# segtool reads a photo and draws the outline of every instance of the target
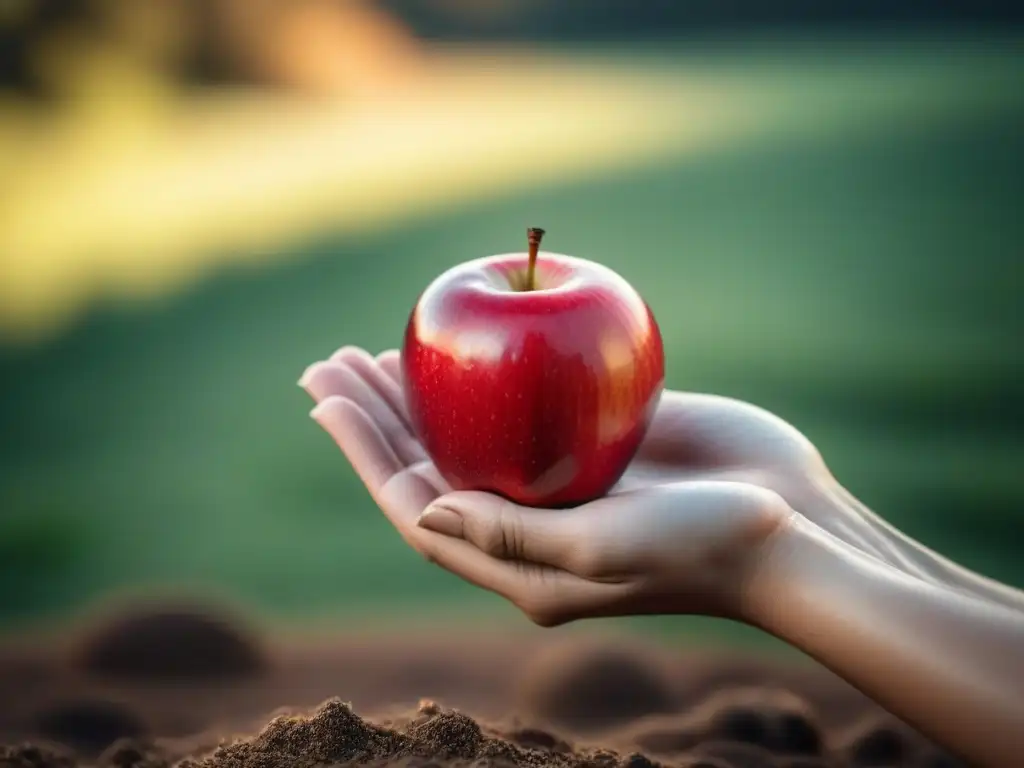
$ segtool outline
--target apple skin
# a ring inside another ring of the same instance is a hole
[[[403,387],[413,427],[443,478],[456,490],[486,490],[524,505],[554,508],[574,506],[605,495],[621,478],[643,439],[659,401],[664,383],[664,354],[660,330],[647,304],[623,278],[600,264],[569,256],[540,252],[535,267],[535,290],[525,291],[528,253],[506,254],[470,261],[447,270],[424,291],[412,312],[406,329],[402,358]]]

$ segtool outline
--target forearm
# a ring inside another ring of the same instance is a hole
[[[975,764],[998,767],[1016,764],[1024,744],[1024,614],[913,577],[860,552],[800,518],[778,534],[748,594],[747,618],[753,623],[808,653],[898,716]]]
[[[933,584],[947,587],[1024,612],[1024,592],[978,574],[958,565],[903,533],[867,507],[833,479],[829,479],[816,486],[810,503],[842,509],[849,514],[839,518],[850,516],[863,521],[865,530],[858,542],[848,541],[846,536],[839,535],[840,539],[860,547],[873,556],[911,575]]]

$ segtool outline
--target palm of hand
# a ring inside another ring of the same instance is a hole
[[[415,437],[404,406],[397,350],[373,357],[361,349],[343,348],[329,360],[310,366],[300,383],[319,404],[313,414],[335,439],[381,509],[413,549],[469,581],[508,597],[538,623],[550,625],[585,616],[663,611],[666,607],[658,595],[682,589],[690,593],[689,603],[671,608],[714,613],[723,610],[697,598],[715,593],[715,585],[700,583],[711,562],[739,560],[752,541],[765,538],[788,508],[779,495],[796,508],[816,481],[828,475],[816,450],[797,430],[770,414],[751,405],[713,396],[666,392],[639,452],[615,489],[608,496],[578,509],[557,513],[522,509],[487,494],[453,494]],[[438,500],[466,507],[458,537],[437,535],[419,524],[422,513]],[[849,527],[844,520],[824,519],[814,521],[830,530]]]

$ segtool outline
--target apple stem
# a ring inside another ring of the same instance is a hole
[[[535,290],[535,272],[538,253],[540,244],[546,230],[539,228],[528,228],[527,232],[528,238],[528,266],[526,282],[526,290],[531,291]]]

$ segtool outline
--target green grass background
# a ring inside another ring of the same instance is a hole
[[[984,41],[957,65],[944,58],[942,47],[874,54],[868,43],[839,54],[738,48],[707,55],[706,64],[757,84],[768,66],[776,74],[750,95],[790,110],[787,129],[704,155],[666,156],[653,165],[492,199],[359,238],[314,233],[281,265],[223,273],[186,292],[146,307],[97,309],[80,327],[41,347],[0,351],[0,621],[6,630],[66,615],[115,589],[170,585],[217,590],[272,616],[296,622],[327,618],[343,625],[443,610],[473,623],[495,615],[519,622],[511,609],[418,559],[390,529],[327,437],[306,417],[310,404],[295,382],[306,365],[348,342],[375,350],[395,346],[417,293],[443,268],[481,254],[518,249],[525,224],[545,226],[550,248],[603,261],[628,278],[649,301],[664,331],[670,387],[717,392],[755,401],[797,424],[819,445],[838,477],[860,498],[915,537],[982,573],[1024,587],[1022,414],[1024,210],[1024,79],[1018,57],[990,57]],[[862,124],[843,104],[858,89],[883,89],[908,71],[917,85],[878,100],[881,112]],[[641,623],[678,632],[719,631],[720,625],[691,619]],[[945,110],[907,110],[918,88],[930,88]],[[809,136],[801,127],[834,114],[834,125]],[[850,78],[821,79],[844,66]]]

